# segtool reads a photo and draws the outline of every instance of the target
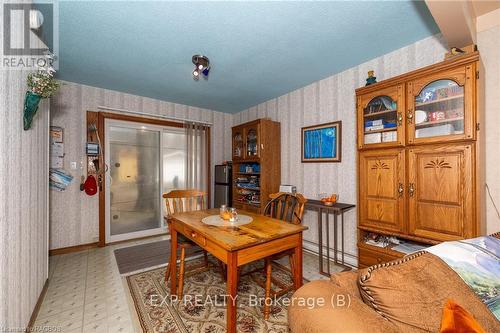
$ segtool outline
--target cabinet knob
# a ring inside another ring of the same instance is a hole
[[[409,109],[407,114],[407,118],[408,124],[412,124],[413,122],[413,110],[411,109]]]
[[[415,186],[414,183],[410,183],[409,186],[409,190],[408,190],[410,198],[411,197],[415,196],[414,195],[415,190]]]
[[[399,197],[402,197],[404,192],[404,188],[402,183],[399,183],[398,187],[398,191]]]

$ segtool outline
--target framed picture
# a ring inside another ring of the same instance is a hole
[[[328,123],[312,126],[302,128],[302,162],[341,162],[341,121],[337,121],[335,122]]]

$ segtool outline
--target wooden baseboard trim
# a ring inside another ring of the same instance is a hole
[[[65,254],[86,250],[98,247],[99,243],[97,242],[93,242],[95,243],[91,243],[73,246],[49,250],[49,256],[51,256]]]
[[[49,250],[49,256],[59,255],[64,254],[72,253],[99,247],[99,242],[95,242],[93,243],[83,244],[79,245]],[[127,242],[131,241],[135,241],[145,239],[161,236],[164,236],[170,234],[167,232],[163,233],[160,233],[160,234],[142,237],[127,240],[119,241],[108,243],[105,244],[105,246],[118,244]]]
[[[36,331],[33,328],[38,315],[40,309],[46,294],[49,282],[49,279],[46,279],[46,280],[43,287],[36,304],[34,308],[27,327],[25,331],[26,332],[32,332]]]

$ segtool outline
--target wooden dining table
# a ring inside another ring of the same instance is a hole
[[[296,286],[300,287],[303,283],[302,260],[302,233],[308,227],[292,224],[265,216],[245,211],[239,211],[239,215],[246,215],[252,217],[253,221],[248,224],[240,226],[214,226],[203,223],[202,219],[207,216],[219,214],[219,209],[204,210],[180,213],[171,216],[171,240],[170,277],[171,285],[170,290],[172,295],[177,294],[177,241],[179,233],[190,239],[206,251],[227,265],[227,314],[227,333],[235,333],[237,325],[237,301],[238,268],[249,263],[289,249],[294,249],[294,266],[293,279]]]

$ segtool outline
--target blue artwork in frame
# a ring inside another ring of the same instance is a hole
[[[341,162],[341,121],[329,123],[306,127],[302,127],[302,162]]]

